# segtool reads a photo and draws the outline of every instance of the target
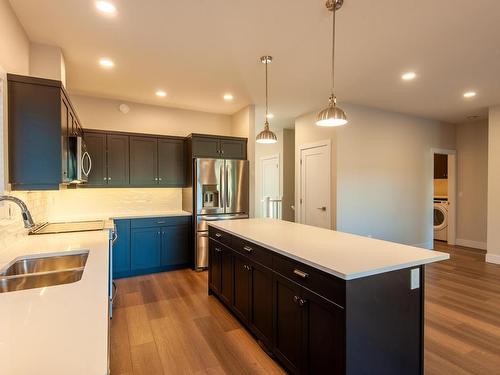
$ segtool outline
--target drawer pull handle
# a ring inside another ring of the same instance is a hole
[[[223,251],[219,248],[215,248],[215,251],[217,252],[221,252]]]
[[[298,296],[294,296],[293,299],[294,303],[298,303],[300,299]]]
[[[301,278],[305,279],[309,277],[309,273],[308,275],[307,273],[297,269],[294,269],[293,273],[297,276]]]
[[[251,271],[252,267],[247,265],[244,265],[244,269],[248,271]]]
[[[301,305],[301,307],[305,305],[307,302],[307,300],[300,298],[299,297],[298,303],[300,307]]]
[[[253,248],[249,246],[244,246],[243,248],[245,251],[249,252],[249,253],[253,251]]]
[[[222,234],[218,232],[214,235],[219,238],[222,237]]]
[[[163,221],[158,221],[157,224],[164,224],[167,222]]]

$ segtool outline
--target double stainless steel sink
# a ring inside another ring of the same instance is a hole
[[[80,280],[83,274],[89,252],[83,251],[77,253],[51,256],[29,257],[21,258],[0,272],[0,293],[51,286],[72,283]]]

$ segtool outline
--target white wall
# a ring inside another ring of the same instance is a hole
[[[0,66],[9,73],[28,75],[29,73],[29,50],[30,46],[28,38],[24,30],[13,11],[8,0],[0,0]]]
[[[500,106],[489,108],[488,144],[488,198],[487,231],[487,252],[486,261],[500,264],[500,174]]]
[[[84,128],[121,131],[165,135],[185,136],[191,133],[201,133],[227,135],[231,135],[231,116],[173,108],[135,103],[109,99],[76,95],[71,95],[71,99]],[[119,106],[124,103],[130,107],[130,111],[126,115],[119,111]]]
[[[66,86],[66,80],[65,63],[61,48],[52,46],[34,43],[30,43],[30,75],[32,76],[56,80],[62,81],[63,85]]]
[[[301,144],[327,139],[332,141],[332,200],[336,205],[333,210],[332,228],[342,231],[408,244],[430,247],[433,239],[430,235],[432,226],[433,192],[433,162],[431,148],[455,149],[455,130],[454,125],[393,113],[356,105],[342,104],[342,108],[347,112],[349,122],[347,126],[335,129],[318,128],[314,123],[315,113],[305,115],[297,119],[295,124],[296,174],[296,191],[299,191],[299,163],[297,159],[298,149]],[[296,193],[296,205],[299,199]]]
[[[477,122],[457,125],[456,130],[457,165],[457,178],[458,182],[457,189],[458,194],[457,203],[457,244],[477,248],[486,249],[487,231],[488,156],[488,121]]]
[[[249,211],[250,218],[255,216],[254,207],[255,209],[255,171],[256,167],[255,148],[256,143],[255,140],[255,108],[252,104],[231,115],[231,135],[235,136],[248,138],[247,149],[247,158],[249,161]]]

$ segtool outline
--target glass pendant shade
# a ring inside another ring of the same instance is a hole
[[[277,138],[275,134],[269,128],[269,123],[266,121],[264,129],[258,134],[256,138],[256,142],[262,144],[272,144],[277,143]]]

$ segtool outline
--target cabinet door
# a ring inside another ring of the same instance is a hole
[[[305,327],[303,335],[304,339],[305,354],[303,372],[309,374],[315,374],[324,373],[327,368],[329,374],[344,374],[345,363],[344,358],[345,341],[344,336],[345,324],[344,311],[341,307],[334,304],[313,293],[303,289],[301,297],[303,302],[302,305]]]
[[[69,106],[65,99],[61,97],[61,136],[62,158],[62,182],[69,182],[68,173],[68,154],[69,150],[68,139],[69,132],[68,128]]]
[[[159,267],[160,263],[161,236],[161,232],[160,228],[133,228],[131,231],[131,271],[137,271]]]
[[[302,365],[303,351],[303,308],[297,303],[300,296],[301,287],[294,283],[282,277],[275,274],[274,284],[275,304],[275,332],[274,353],[281,361],[289,372],[293,374],[299,374]]]
[[[215,241],[209,238],[209,282],[210,286],[216,293],[220,294],[222,277],[221,276],[221,258],[222,246]]]
[[[271,348],[272,342],[273,314],[273,296],[272,292],[273,288],[273,284],[272,271],[264,267],[252,262],[249,263],[251,277],[250,278],[250,309],[248,319],[248,323],[258,338],[269,348]]]
[[[138,137],[132,136],[130,139],[130,181],[131,185],[148,186],[153,186],[157,185],[157,139],[150,137]]]
[[[220,142],[220,153],[221,157],[225,158],[236,159],[246,159],[246,150],[247,144],[246,140],[230,139],[221,138],[219,142]]]
[[[228,305],[232,305],[233,301],[233,251],[225,247],[221,247],[222,251],[220,254],[221,256],[221,281],[220,296]]]
[[[117,238],[113,245],[113,257],[112,261],[113,269],[113,278],[117,278],[127,276],[131,269],[130,236],[130,220],[116,220],[115,223],[117,234]]]
[[[246,258],[235,253],[233,265],[234,275],[234,283],[233,306],[236,313],[242,321],[246,322],[248,319],[250,308],[250,271],[251,269]]]
[[[107,183],[106,164],[107,166],[106,155],[106,134],[100,133],[85,132],[84,137],[87,149],[92,161],[92,167],[90,173],[88,177],[88,185],[99,186],[106,185]]]
[[[173,226],[163,227],[162,230],[161,259],[161,266],[179,266],[188,265],[191,259],[191,255],[189,249],[189,234],[190,230],[188,225],[175,225]]]
[[[160,138],[158,141],[158,179],[160,185],[172,187],[183,187],[185,184],[185,158],[184,141],[180,139],[164,139]]]
[[[207,137],[193,136],[192,141],[192,156],[196,158],[202,157],[213,158],[220,158],[221,156],[219,152],[219,141],[217,138]]]
[[[123,135],[107,134],[107,181],[109,186],[119,186],[128,185],[130,181],[129,176],[129,136]]]
[[[448,155],[444,154],[435,154],[434,157],[434,178],[437,179],[446,179],[448,174]]]

